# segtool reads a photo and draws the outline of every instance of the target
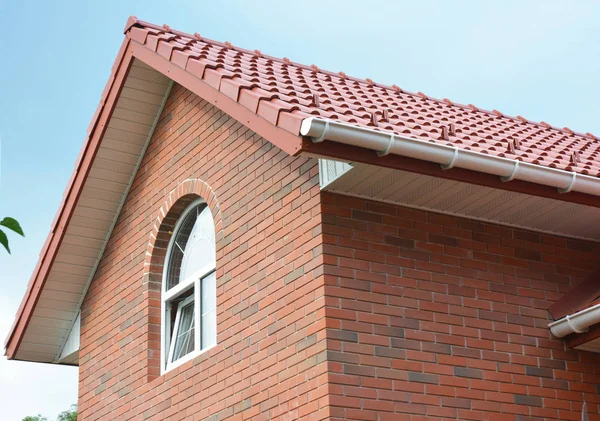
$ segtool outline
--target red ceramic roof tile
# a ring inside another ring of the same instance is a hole
[[[223,43],[173,30],[166,25],[158,26],[131,18],[124,30],[128,37],[154,51],[203,80],[207,83],[272,123],[297,135],[301,120],[311,116],[335,120],[384,132],[388,132],[493,155],[594,176],[600,176],[600,142],[594,135],[577,133],[567,128],[558,128],[543,122],[533,122],[520,116],[512,117],[496,110],[490,111],[481,109],[471,104],[465,105],[433,98],[421,92],[415,93],[408,92],[395,85],[386,86],[367,79],[363,80],[351,77],[342,72],[337,73],[325,71],[314,65],[307,66],[295,63],[286,58],[280,59],[265,55],[258,50],[252,51],[233,46],[229,41]]]

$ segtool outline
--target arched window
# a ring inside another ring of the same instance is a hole
[[[202,351],[216,345],[216,256],[214,223],[210,210],[204,201],[200,199],[191,203],[182,214],[174,228],[168,247],[164,268],[162,286],[162,307],[161,358],[163,371],[173,368],[192,358]]]

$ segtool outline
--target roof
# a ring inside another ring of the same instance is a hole
[[[309,150],[307,140],[300,135],[301,124],[308,116],[343,122],[363,128],[422,139],[431,142],[595,176],[600,174],[600,165],[595,162],[599,152],[600,142],[593,136],[480,109],[405,91],[396,86],[387,86],[320,69],[316,66],[307,66],[236,47],[227,42],[223,43],[144,22],[131,16],[125,28],[126,37],[116,59],[67,189],[5,344],[7,357],[45,362],[57,362],[67,339],[68,333],[100,260],[153,129],[173,80],[213,104],[286,152],[293,155]],[[31,329],[32,321],[49,311],[60,311],[63,324],[45,332],[43,342],[22,344],[26,337],[30,341],[39,339],[39,324],[36,331]],[[107,192],[97,190],[98,172],[118,179]],[[85,215],[99,198],[108,207],[98,210],[102,215],[101,223]],[[126,146],[130,160],[124,164],[117,155],[127,141],[122,126],[128,126],[127,136],[136,135]],[[57,285],[65,275],[69,276],[69,290],[57,292],[47,285]],[[419,173],[428,167],[422,161],[412,161],[405,167]],[[527,186],[513,180],[507,188],[530,192]],[[463,177],[460,169],[443,172],[443,177]],[[77,243],[70,241],[70,235],[78,230]],[[567,200],[578,200],[578,193],[569,193]],[[392,157],[381,157],[382,162],[391,162]],[[77,272],[69,272],[70,266],[76,266]],[[80,251],[84,247],[87,255],[82,257]]]
[[[204,80],[228,96],[248,107],[259,115],[294,134],[298,134],[297,126],[290,122],[290,115],[303,118],[313,116],[344,122],[376,130],[428,140],[432,142],[449,145],[540,165],[595,176],[600,175],[600,140],[590,133],[577,133],[567,128],[558,128],[543,122],[530,121],[520,116],[514,117],[499,112],[430,97],[421,92],[415,93],[406,91],[396,85],[388,86],[370,80],[351,77],[342,72],[330,72],[313,65],[308,66],[266,55],[257,50],[251,51],[234,46],[227,42],[212,41],[197,34],[188,34],[174,30],[167,25],[159,26],[133,19],[128,24],[126,31],[127,36]]]

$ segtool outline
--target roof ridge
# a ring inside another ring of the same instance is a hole
[[[468,110],[480,112],[488,115],[507,119],[516,122],[538,126],[548,129],[556,130],[569,136],[579,136],[598,141],[600,137],[589,132],[585,133],[577,132],[567,127],[560,127],[551,125],[543,121],[538,122],[523,117],[519,115],[515,116],[510,115],[497,110],[489,110],[470,104],[464,104],[452,101],[447,98],[440,99],[432,96],[427,95],[420,91],[416,93],[403,89],[396,85],[389,85],[373,81],[369,78],[362,79],[357,77],[349,76],[342,71],[335,72],[322,69],[315,65],[307,65],[292,61],[286,57],[281,58],[263,54],[259,49],[253,51],[236,46],[227,41],[222,42],[203,37],[197,33],[191,34],[176,30],[165,24],[161,26],[140,20],[134,16],[130,16],[127,22],[124,32],[126,35],[133,26],[150,28],[165,33],[169,33],[176,36],[184,37],[199,40],[211,44],[230,49],[242,53],[253,54],[265,59],[280,63],[287,66],[292,66],[322,74],[373,86],[393,92],[400,93],[419,98],[443,104],[456,106]]]

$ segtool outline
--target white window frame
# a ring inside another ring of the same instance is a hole
[[[195,294],[186,298],[178,304],[178,309],[175,320],[174,325],[174,331],[170,342],[168,354],[168,361],[173,361],[173,355],[178,334],[180,321],[181,311],[179,311],[180,307],[182,309],[195,300]],[[198,329],[197,325],[196,327],[195,303],[194,301],[194,310],[192,323],[194,323],[194,334]],[[197,338],[193,337],[195,349],[196,349],[196,339]],[[186,354],[182,359],[187,356]]]
[[[161,374],[168,372],[214,347],[216,343],[201,350],[202,316],[201,310],[202,288],[202,280],[216,272],[216,255],[214,261],[205,265],[193,274],[184,279],[180,279],[177,285],[167,291],[167,277],[172,249],[175,245],[175,240],[183,222],[186,218],[196,207],[208,204],[202,199],[197,199],[188,205],[181,214],[174,228],[167,250],[163,267],[161,294]],[[175,361],[172,361],[179,323],[180,311],[193,300],[194,302],[194,350]],[[174,332],[171,332],[171,309],[170,302],[193,287],[194,293],[179,303],[175,321],[173,327]]]

